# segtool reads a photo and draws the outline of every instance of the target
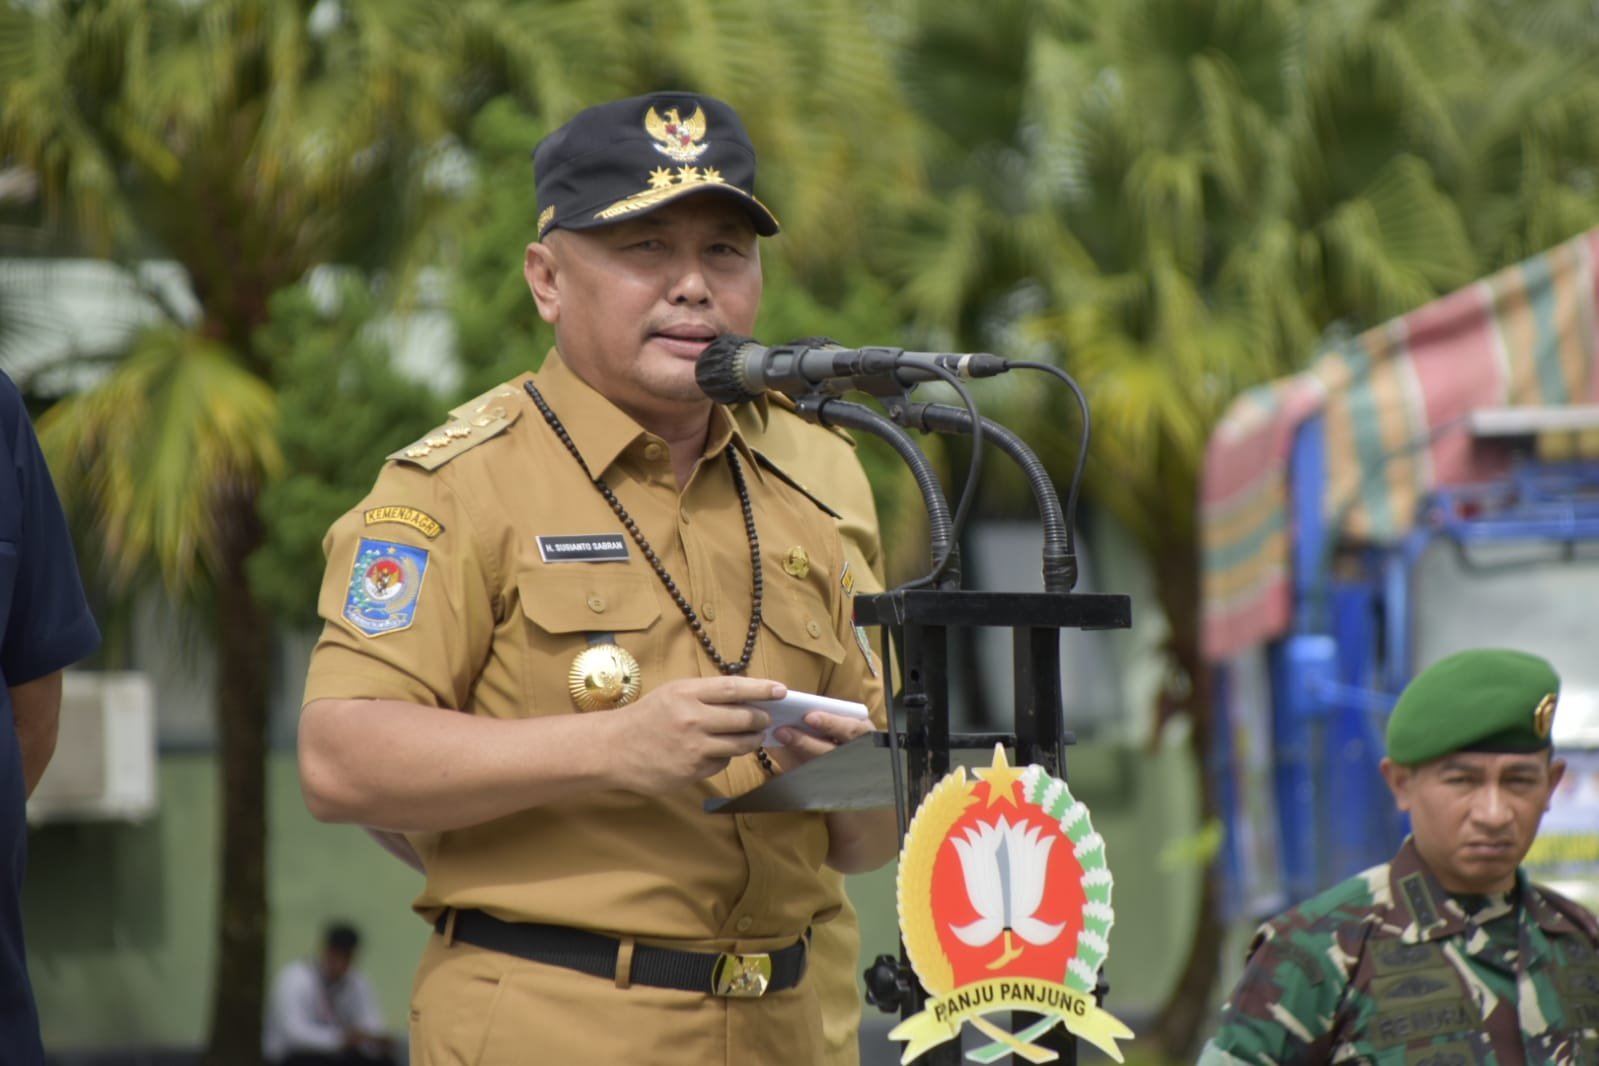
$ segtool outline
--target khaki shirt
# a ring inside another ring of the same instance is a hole
[[[521,387],[531,377],[593,471],[612,488],[727,660],[739,658],[752,610],[749,544],[724,449],[734,449],[744,471],[759,539],[764,588],[762,622],[747,676],[778,679],[793,689],[864,701],[883,724],[881,684],[852,628],[843,556],[834,521],[818,504],[756,457],[722,408],[715,408],[706,455],[680,494],[665,445],[582,381],[552,352],[543,368],[456,410],[455,421],[387,463],[370,495],[335,524],[324,543],[329,564],[318,607],[327,624],[312,657],[305,698],[387,698],[501,718],[577,713],[566,687],[569,667],[591,638],[610,634],[640,662],[643,691],[670,679],[719,674],[643,554]],[[430,919],[445,906],[482,909],[510,920],[539,921],[682,945],[755,950],[789,941],[839,906],[820,875],[829,840],[822,814],[707,815],[704,800],[741,794],[766,780],[752,755],[677,793],[655,798],[624,791],[587,793],[474,827],[411,837],[428,871],[416,908]],[[623,545],[615,560],[583,550],[558,554],[552,537]]]

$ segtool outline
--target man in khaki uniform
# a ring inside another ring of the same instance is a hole
[[[330,530],[321,611],[327,623],[312,660],[301,727],[301,784],[317,817],[407,832],[428,874],[415,908],[436,927],[414,981],[412,1048],[420,1063],[660,1061],[807,1063],[823,1055],[815,984],[805,979],[808,928],[836,913],[839,898],[821,870],[869,870],[891,858],[896,844],[891,811],[712,816],[704,801],[739,794],[872,728],[870,722],[816,711],[766,741],[769,714],[754,705],[794,689],[865,702],[882,722],[878,669],[852,629],[844,555],[832,515],[745,441],[727,411],[707,401],[694,382],[694,360],[716,334],[752,330],[761,287],[757,236],[776,233],[776,221],[753,196],[754,154],[733,111],[711,98],[673,92],[591,107],[543,142],[535,155],[541,238],[527,249],[526,274],[541,315],[555,325],[557,345],[542,368],[458,409],[449,423],[390,458],[371,494]]]

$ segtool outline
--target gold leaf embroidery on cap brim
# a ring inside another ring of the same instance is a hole
[[[769,214],[769,210],[757,199],[738,188],[727,184],[719,179],[699,178],[663,187],[645,190],[618,201],[594,214],[595,219],[609,219],[659,205],[687,192],[712,188],[721,188],[743,196]]]

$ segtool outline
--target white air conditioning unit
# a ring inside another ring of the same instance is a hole
[[[153,814],[156,808],[156,739],[153,690],[149,676],[140,672],[68,671],[64,674],[59,739],[52,759],[26,807],[30,823],[96,820],[140,820]]]

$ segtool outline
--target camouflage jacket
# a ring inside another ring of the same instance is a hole
[[[1200,1066],[1369,1062],[1375,1066],[1592,1066],[1599,1063],[1599,920],[1580,906],[1527,880],[1519,871],[1516,891],[1486,900],[1471,913],[1436,881],[1409,839],[1393,860],[1356,875],[1266,923],[1256,934],[1245,969],[1224,1010],[1218,1033],[1201,1054]]]

